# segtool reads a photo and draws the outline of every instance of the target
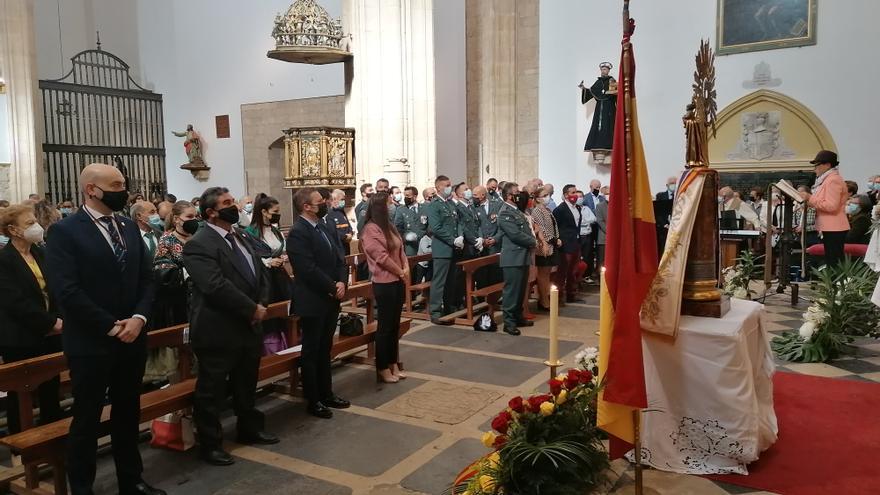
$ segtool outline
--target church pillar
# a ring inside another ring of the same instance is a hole
[[[344,0],[343,19],[346,31],[352,34],[351,50],[354,58],[346,63],[347,95],[345,111],[346,126],[356,129],[356,166],[358,183],[372,182],[381,177],[387,177],[393,185],[413,184],[421,188],[432,183],[437,171],[436,159],[433,26],[433,0]]]
[[[471,184],[484,183],[489,177],[522,182],[538,174],[538,0],[466,0],[467,123],[467,161],[468,179]]]
[[[42,155],[43,132],[38,85],[32,0],[0,0],[0,73],[6,82],[9,124],[11,165],[8,171],[8,182],[0,180],[0,187],[7,183],[7,191],[0,190],[0,198],[8,198],[12,203],[24,200],[32,193],[44,194]]]

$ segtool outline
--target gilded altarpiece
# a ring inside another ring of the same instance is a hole
[[[285,188],[317,187],[321,186],[344,189],[356,187],[354,129],[348,128],[311,127],[307,128],[291,128],[284,131],[285,167]]]

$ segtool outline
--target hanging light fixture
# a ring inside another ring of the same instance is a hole
[[[267,53],[267,57],[288,62],[319,65],[342,62],[350,58],[352,54],[347,48],[346,40],[351,38],[343,33],[341,20],[331,18],[325,9],[314,0],[296,0],[285,13],[276,15],[272,35],[277,47]]]

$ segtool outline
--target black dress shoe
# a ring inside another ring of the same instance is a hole
[[[261,445],[269,445],[276,444],[280,442],[279,438],[263,431],[246,435],[239,435],[237,441],[242,444]]]
[[[323,400],[320,402],[327,407],[331,408],[340,409],[346,409],[352,406],[350,402],[335,395]]]
[[[163,490],[155,488],[142,481],[124,491],[120,491],[120,495],[166,495],[166,492]]]
[[[454,322],[450,320],[442,320],[438,318],[431,318],[431,323],[442,326],[450,326],[454,324]]]
[[[318,417],[324,419],[329,419],[333,417],[333,412],[326,406],[320,402],[316,402],[318,403],[307,405],[307,412],[313,416]]]
[[[220,449],[204,450],[201,455],[202,459],[209,464],[216,466],[228,466],[234,464],[235,462],[234,458],[228,453]]]
[[[504,329],[503,331],[508,334],[513,336],[517,336],[522,335],[520,331],[517,327],[505,325]]]
[[[532,321],[527,320],[523,320],[518,322],[517,321],[517,326],[520,327],[530,327],[534,326],[534,322]]]

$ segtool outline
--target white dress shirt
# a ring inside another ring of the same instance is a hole
[[[238,248],[245,256],[246,261],[252,272],[256,275],[256,273],[250,252],[242,242],[240,238],[236,235],[235,238],[236,244]],[[210,222],[206,222],[206,224],[218,233],[230,247],[232,250],[232,245],[226,237],[231,231],[226,230]]]

